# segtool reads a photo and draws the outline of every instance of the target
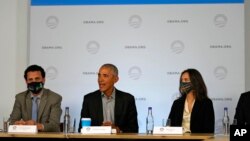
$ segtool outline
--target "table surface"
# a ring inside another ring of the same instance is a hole
[[[157,135],[137,134],[132,133],[112,134],[89,134],[71,133],[67,134],[59,133],[50,133],[40,132],[35,134],[31,134],[23,133],[13,134],[1,132],[0,134],[0,138],[56,138],[61,139],[66,138],[70,138],[74,139],[79,138],[100,139],[181,139],[179,140],[185,139],[196,140],[219,141],[225,141],[229,140],[229,137],[227,136],[219,136],[212,134],[193,134],[173,135]]]

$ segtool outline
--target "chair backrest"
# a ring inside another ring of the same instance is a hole
[[[60,125],[60,131],[63,132],[63,122],[61,122]]]

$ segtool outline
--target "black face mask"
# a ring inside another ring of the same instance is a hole
[[[41,92],[42,89],[44,84],[41,82],[30,82],[32,83],[28,83],[27,86],[28,90],[32,92],[33,94],[37,94]]]
[[[192,89],[193,91],[193,87],[191,82],[181,82],[180,85],[180,90],[181,94],[188,94]]]

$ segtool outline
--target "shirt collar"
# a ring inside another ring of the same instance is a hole
[[[110,97],[113,99],[115,99],[115,94],[116,92],[115,87]],[[104,97],[108,98],[102,91],[101,93],[102,97]]]
[[[43,88],[40,93],[36,96],[36,98],[37,96],[40,100],[43,94]],[[29,92],[31,96],[31,98],[35,97],[32,93],[33,92]]]

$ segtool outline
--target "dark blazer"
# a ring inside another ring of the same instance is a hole
[[[128,93],[123,92],[116,89],[115,102],[115,107],[114,111],[115,119],[115,125],[119,127],[122,132],[138,133],[138,130],[137,110],[136,108],[134,96]],[[84,96],[81,113],[81,118],[86,117],[91,118],[91,125],[94,126],[98,126],[102,125],[103,119],[103,110],[101,92],[98,90],[96,91],[88,94]],[[80,132],[82,126],[81,125],[81,121],[80,119],[79,127],[78,131]]]
[[[242,93],[240,97],[236,108],[236,112],[234,118],[235,119],[237,119],[237,124],[240,125],[250,124],[250,107],[249,109],[250,105],[250,91],[248,92]]]
[[[190,128],[190,129],[192,133],[214,133],[215,119],[214,114],[214,110],[212,101],[209,99],[204,99],[200,101],[199,102],[196,98],[192,111],[191,115]],[[171,119],[171,126],[182,126],[183,114],[186,96],[182,96],[182,97],[174,101],[169,115],[169,119]]]
[[[60,119],[62,111],[61,106],[62,97],[54,92],[48,89],[43,88],[43,94],[40,101],[38,112],[38,123],[42,123],[44,126],[44,131],[47,132],[60,132],[60,126],[59,128],[60,123]],[[24,92],[17,94],[15,98],[15,103],[12,112],[10,116],[10,124],[14,124],[14,122],[22,119],[26,121],[27,120],[31,120],[32,118],[32,104],[31,93],[28,92],[30,91],[24,91]]]

